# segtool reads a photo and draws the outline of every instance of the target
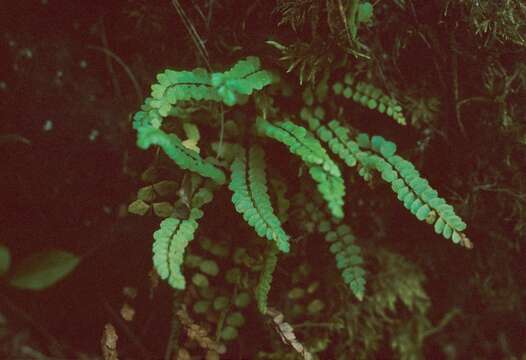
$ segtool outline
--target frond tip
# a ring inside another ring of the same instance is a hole
[[[368,83],[358,81],[349,73],[345,75],[344,82],[334,82],[333,89],[334,94],[342,96],[347,99],[350,99],[359,104],[372,110],[376,110],[381,113],[383,113],[392,118],[401,125],[406,125],[406,120],[403,114],[401,105],[393,98],[385,94],[383,91]]]
[[[435,232],[452,241],[467,248],[472,248],[473,244],[463,232],[467,227],[466,223],[456,214],[452,206],[448,204],[444,199],[438,196],[438,192],[429,185],[428,181],[422,178],[414,165],[396,154],[396,145],[380,136],[373,136],[370,140],[367,134],[360,134],[357,139],[358,143],[374,152],[365,155],[361,160],[379,171],[383,180],[391,184],[392,189],[403,204],[417,219],[434,225]]]
[[[340,270],[344,281],[349,287],[353,293],[360,301],[363,300],[365,289],[365,271],[362,266],[364,261],[361,255],[361,249],[355,243],[355,238],[351,231],[350,227],[346,225],[339,225],[336,229],[328,231],[325,236],[325,239],[331,244],[329,249],[335,256],[337,268]]]
[[[273,273],[276,267],[278,258],[277,255],[278,251],[276,247],[272,243],[267,249],[262,270],[261,270],[259,282],[256,289],[256,295],[255,293],[258,308],[262,314],[266,314],[268,309],[268,295],[270,291],[273,275]]]

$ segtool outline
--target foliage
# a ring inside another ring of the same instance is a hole
[[[197,221],[203,214],[200,207],[212,200],[211,190],[203,187],[196,191],[203,177],[213,180],[217,186],[224,185],[226,177],[221,168],[230,168],[230,187],[233,205],[259,237],[264,237],[271,241],[263,260],[258,283],[254,295],[260,312],[264,314],[268,312],[268,299],[274,271],[278,261],[278,249],[288,254],[290,247],[289,238],[273,208],[266,179],[265,140],[270,139],[280,142],[306,166],[329,210],[317,227],[328,242],[344,281],[359,300],[366,298],[364,261],[349,226],[345,224],[338,224],[344,217],[343,211],[345,192],[343,173],[322,144],[323,142],[350,167],[358,165],[358,172],[367,181],[371,180],[372,170],[378,171],[382,179],[392,185],[393,190],[404,204],[417,218],[435,224],[435,231],[467,247],[472,246],[464,233],[466,225],[418,172],[411,163],[395,154],[397,146],[380,136],[359,135],[355,140],[351,140],[349,127],[335,120],[325,124],[326,114],[332,111],[331,91],[336,95],[343,94],[345,99],[351,98],[372,110],[392,116],[400,123],[406,124],[398,104],[379,90],[360,82],[355,84],[351,75],[347,73],[345,82],[349,87],[343,88],[339,81],[330,86],[328,75],[320,83],[305,87],[303,94],[304,105],[299,117],[308,123],[310,130],[293,122],[293,117],[282,111],[272,101],[256,102],[256,109],[261,115],[256,118],[252,131],[224,140],[213,146],[221,160],[203,159],[201,154],[207,152],[206,143],[200,145],[199,153],[189,148],[196,144],[185,145],[175,134],[177,127],[188,129],[188,123],[179,124],[172,121],[171,115],[178,118],[174,108],[188,106],[189,102],[222,101],[229,106],[246,104],[248,99],[238,95],[248,95],[270,84],[270,79],[277,79],[260,68],[260,60],[250,57],[239,62],[225,73],[214,73],[210,76],[200,68],[191,72],[165,71],[157,77],[159,83],[152,85],[152,94],[134,118],[139,147],[145,149],[152,145],[159,145],[167,156],[181,169],[190,171],[191,185],[185,196],[187,214],[181,217],[174,210],[163,213],[147,203],[155,200],[158,192],[169,196],[173,191],[164,191],[160,183],[144,187],[130,208],[133,213],[145,214],[151,206],[157,214],[166,218],[154,234],[153,263],[158,275],[176,289],[186,289],[186,282],[181,270],[186,250],[198,227]],[[209,277],[219,274],[216,263],[193,257],[189,266],[199,267],[201,271],[192,276],[192,284],[200,289],[210,289]],[[195,313],[206,313],[211,306],[217,310],[227,309],[228,297],[216,297],[194,303]],[[219,334],[226,341],[236,338],[238,333],[235,324],[241,325],[245,320],[234,321],[233,314],[222,313],[221,317],[227,324]],[[176,209],[175,203],[167,205],[169,209]],[[195,123],[193,133],[200,131]],[[165,184],[174,183],[170,178]],[[243,123],[233,125],[241,128]]]
[[[19,289],[32,290],[43,290],[52,286],[61,280],[73,271],[79,263],[80,259],[70,252],[59,250],[53,250],[37,252],[31,254],[19,262],[16,262],[11,270],[11,258],[9,250],[6,246],[0,245],[0,277],[7,277],[6,280],[9,285]]]
[[[453,274],[456,269],[443,254],[435,256],[413,244],[421,238],[433,236],[433,232],[468,249],[473,246],[460,215],[470,218],[489,205],[478,190],[470,191],[466,178],[479,176],[478,185],[497,181],[484,170],[487,160],[474,167],[465,159],[481,159],[469,137],[493,122],[487,113],[481,122],[472,121],[472,113],[486,109],[499,116],[502,130],[516,143],[524,142],[524,126],[516,120],[522,113],[515,100],[524,90],[524,68],[493,55],[487,57],[485,74],[477,73],[473,45],[484,34],[486,48],[495,41],[522,47],[519,22],[524,8],[511,0],[506,7],[487,2],[429,2],[417,5],[406,1],[382,2],[352,1],[279,1],[274,12],[280,16],[279,25],[292,28],[294,36],[270,36],[266,43],[274,48],[264,62],[269,69],[276,64],[276,48],[281,54],[281,69],[261,70],[261,62],[252,56],[235,64],[230,70],[215,76],[201,69],[189,72],[168,70],[162,73],[190,77],[190,84],[174,83],[178,95],[170,97],[162,75],[142,108],[134,117],[140,145],[143,131],[153,128],[178,139],[178,150],[183,153],[200,141],[191,167],[161,146],[178,167],[214,181],[218,186],[211,212],[227,220],[230,227],[207,237],[220,244],[229,243],[228,255],[243,253],[244,260],[221,255],[207,271],[208,257],[194,258],[183,266],[193,271],[190,293],[197,287],[200,296],[186,299],[223,341],[231,341],[243,334],[224,325],[230,310],[226,310],[239,289],[252,299],[263,315],[275,305],[292,324],[303,347],[315,357],[346,358],[350,348],[357,358],[369,358],[387,351],[401,358],[424,357],[424,340],[446,325],[456,313],[453,301],[442,307],[443,320],[434,326],[429,316],[430,300],[424,289],[424,275],[417,262],[436,278]],[[287,284],[284,268],[291,274],[310,264],[320,264],[320,273],[332,269],[326,277],[310,272],[308,281]],[[271,340],[268,349],[262,344],[259,358],[288,358],[292,355]],[[514,192],[514,223],[519,231],[524,230],[522,192]],[[233,205],[249,226],[234,222],[223,191],[227,182]],[[190,123],[198,130],[194,143],[183,144],[182,135]],[[214,218],[193,234],[198,240],[221,220]],[[508,152],[506,160],[514,172],[518,172],[517,149]],[[139,214],[154,210],[153,203],[137,203]],[[426,57],[418,62],[409,54],[422,47]],[[422,224],[398,215],[398,209],[405,209]],[[482,80],[486,85],[475,90],[465,84]],[[265,50],[245,44],[242,48],[265,54]],[[340,298],[324,288],[336,284]],[[409,252],[408,260],[387,248]],[[181,182],[182,173],[175,172],[169,181]],[[431,242],[425,246],[448,249],[447,245]],[[225,290],[215,269],[225,273]],[[464,39],[456,29],[472,29]],[[186,246],[186,258],[197,245]],[[395,240],[387,246],[382,240],[386,237]],[[464,166],[472,171],[471,175],[463,174]],[[248,320],[246,308],[238,311]],[[260,74],[253,79],[247,77],[250,72]],[[399,198],[399,207],[388,196]],[[463,262],[468,256],[454,253]],[[331,275],[340,272],[337,282]],[[276,190],[275,183],[286,185]],[[167,201],[175,207],[174,197]],[[353,300],[343,291],[349,289]]]
[[[115,7],[103,9],[113,21],[101,38],[107,62],[104,68],[93,57],[68,67],[63,52],[45,42],[31,49],[22,39],[32,34],[7,23],[6,39],[13,72],[1,82],[7,119],[21,119],[15,109],[34,110],[41,119],[40,88],[45,83],[47,111],[53,108],[53,100],[76,109],[69,118],[106,118],[99,139],[123,150],[122,168],[107,164],[129,180],[146,167],[128,211],[151,219],[119,219],[110,244],[120,245],[121,230],[128,232],[126,238],[144,238],[143,227],[154,233],[152,241],[128,241],[126,254],[144,254],[145,246],[152,246],[151,287],[145,309],[137,308],[135,323],[115,324],[120,343],[109,356],[159,358],[166,344],[165,358],[347,359],[352,358],[523,358],[526,350],[521,332],[526,322],[523,257],[526,235],[526,180],[524,173],[526,126],[525,6],[521,0],[405,1],[323,0],[280,0],[276,2],[200,1],[151,4],[144,0],[128,1],[124,26]],[[18,248],[0,246],[0,279],[7,287],[19,264],[18,246],[30,246],[35,234],[11,225],[35,209],[83,210],[90,206],[58,185],[72,179],[59,170],[49,195],[36,196],[33,179],[17,169],[20,164],[32,175],[40,169],[16,158],[6,191],[17,195],[15,210],[7,213],[5,229]],[[27,346],[17,321],[26,321],[2,294],[9,322],[0,313],[0,354],[26,358],[34,345],[49,343],[50,354],[34,352],[32,357],[76,357],[54,353],[55,343],[44,335]],[[94,265],[104,256],[124,282],[143,281],[145,261],[114,255],[99,237]],[[8,159],[18,157],[20,147],[37,149],[39,138],[9,123],[0,142]],[[142,101],[140,85],[149,83],[157,72],[150,94],[132,120],[141,154],[127,148],[125,113]],[[74,215],[66,223],[58,210],[60,221],[46,215],[38,232],[42,241],[57,241],[44,233],[84,224]],[[60,64],[60,73],[53,68],[27,66],[47,51],[58,55],[39,63]],[[55,115],[43,125],[47,136],[61,129]],[[89,77],[102,71],[111,75],[112,95],[105,78],[90,84]],[[128,191],[112,174],[105,173],[105,184]],[[43,297],[6,288],[9,298]],[[172,328],[168,341],[164,335],[169,321],[167,303],[173,303]],[[70,122],[80,132],[93,125],[92,121]],[[74,159],[58,169],[76,169]],[[36,100],[23,90],[36,89]],[[111,273],[103,277],[115,287]],[[86,160],[76,165],[89,170]],[[87,237],[93,232],[77,227]],[[175,25],[188,31],[170,31]]]
[[[261,237],[265,237],[270,240],[275,242],[278,249],[284,252],[289,252],[289,245],[288,241],[289,237],[281,227],[280,220],[274,215],[266,183],[264,153],[262,149],[258,147],[251,147],[248,151],[248,162],[246,151],[242,150],[240,151],[233,162],[231,167],[232,177],[229,187],[233,192],[232,201],[237,211],[242,214],[247,223],[255,228],[256,233]]]

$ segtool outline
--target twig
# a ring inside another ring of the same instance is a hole
[[[461,132],[466,139],[467,136],[464,125],[461,119],[461,115],[459,103],[459,91],[458,68],[458,54],[456,48],[456,42],[455,38],[454,31],[450,31],[450,43],[452,54],[452,65],[453,87],[455,114],[456,119]]]
[[[203,41],[199,35],[193,24],[182,8],[178,0],[172,0],[171,3],[176,9],[182,21],[194,43],[199,53],[206,65],[209,71],[213,71],[209,62],[209,56]]]
[[[177,300],[177,290],[175,290],[173,294],[172,310],[171,327],[170,334],[169,336],[164,358],[166,360],[170,360],[173,353],[177,353],[178,349],[178,345],[176,341],[179,335],[179,321],[177,317],[176,312],[179,310],[180,306],[179,302]]]
[[[143,97],[141,89],[132,71],[120,57],[110,50],[106,48],[94,45],[92,46],[88,46],[88,48],[99,51],[103,52],[114,60],[120,65],[122,66],[133,85],[137,96],[138,104],[142,104],[142,99]]]
[[[111,57],[107,52],[105,58],[106,65],[111,76],[112,84],[114,90],[118,97],[122,97],[122,94],[119,83],[114,70],[113,65],[111,61]],[[109,49],[109,47],[103,20],[103,17],[100,17],[101,37],[103,48]]]

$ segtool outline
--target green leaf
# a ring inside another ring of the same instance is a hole
[[[199,273],[195,273],[192,278],[192,282],[198,287],[207,287],[209,286],[209,282],[207,277],[204,275]]]
[[[0,276],[4,275],[8,270],[9,269],[11,260],[10,253],[9,249],[5,246],[4,245],[0,245]]]
[[[14,267],[12,275],[8,284],[21,289],[40,290],[50,287],[72,272],[79,263],[79,258],[73,254],[65,251],[57,250],[52,250],[32,254]]]
[[[360,3],[358,10],[358,22],[366,22],[370,20],[373,14],[373,7],[371,3],[370,2]]]
[[[309,314],[313,315],[319,313],[325,306],[325,305],[320,299],[316,299],[309,303],[308,307],[307,305],[307,310]]]
[[[223,296],[220,296],[215,299],[214,298],[213,306],[214,310],[219,311],[221,311],[227,308],[229,304],[229,300],[227,297]]]
[[[297,300],[301,298],[305,295],[305,291],[303,288],[295,287],[288,292],[288,298],[292,300]]]
[[[242,292],[238,294],[234,300],[234,304],[239,308],[243,308],[247,306],[250,302],[251,299],[249,294],[245,292]]]
[[[234,312],[230,314],[229,314],[226,319],[226,324],[230,326],[238,328],[242,326],[245,322],[245,319],[243,315],[239,312]]]
[[[395,154],[397,149],[396,145],[393,142],[387,141],[380,146],[380,152],[384,157],[388,158],[394,155]]]
[[[226,341],[229,341],[234,339],[237,338],[238,334],[238,333],[237,329],[231,326],[225,326],[221,332],[221,338]]]
[[[215,276],[219,273],[219,268],[216,262],[212,260],[205,260],[201,262],[200,266],[200,270],[204,273],[208,275]]]
[[[197,302],[196,302],[193,307],[193,311],[197,314],[203,314],[207,312],[210,307],[211,303],[210,301],[205,300],[201,300]]]
[[[144,215],[148,212],[151,207],[149,204],[142,200],[138,199],[137,199],[128,206],[128,212],[132,214],[139,215]]]

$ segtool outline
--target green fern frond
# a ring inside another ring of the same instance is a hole
[[[134,115],[134,128],[139,129],[144,126],[151,126],[157,128],[161,126],[163,118],[177,111],[177,103],[188,100],[222,102],[229,106],[241,103],[256,90],[260,90],[273,82],[274,78],[270,72],[260,69],[260,60],[256,57],[250,56],[245,59],[239,61],[229,70],[223,73],[219,72],[210,74],[205,69],[197,68],[191,71],[175,71],[169,69],[157,74],[157,82],[151,86],[151,95],[146,99],[139,112]]]
[[[160,229],[154,233],[153,256],[153,263],[155,268],[161,279],[167,280],[170,285],[176,289],[185,289],[186,282],[181,270],[181,266],[183,263],[185,249],[193,238],[198,225],[196,221],[192,219],[185,220],[181,220],[173,218],[167,218],[161,222]]]
[[[403,114],[401,105],[393,98],[387,95],[381,90],[370,84],[356,80],[349,72],[344,78],[344,82],[335,82],[332,87],[334,94],[342,96],[347,99],[351,99],[357,103],[372,110],[376,110],[381,113],[384,113],[392,118],[402,125],[406,125],[406,120]]]
[[[186,284],[181,268],[183,263],[185,250],[190,242],[193,238],[198,225],[197,221],[203,216],[203,212],[200,208],[211,201],[213,197],[212,191],[213,185],[205,183],[193,195],[191,201],[191,209],[188,219],[178,219],[174,217],[170,217],[162,221],[158,230],[154,232],[153,236],[154,240],[153,247],[153,263],[155,268],[161,279],[167,280],[170,286],[176,289],[184,289]]]
[[[282,222],[286,222],[289,216],[290,202],[286,197],[287,187],[286,182],[280,177],[276,177],[270,180],[271,193],[275,199],[277,210],[277,216]]]
[[[361,301],[364,297],[366,280],[365,279],[365,271],[362,266],[364,262],[361,253],[360,247],[355,244],[355,238],[351,231],[351,228],[347,225],[340,225],[336,227],[327,219],[319,223],[318,229],[321,233],[325,233],[325,240],[330,243],[329,249],[335,256],[337,268],[340,270],[343,280],[349,287],[355,296]]]
[[[322,124],[324,113],[324,109],[318,106],[312,112],[310,108],[304,107],[300,113],[300,118],[306,122],[312,132],[316,133],[317,137],[326,143],[331,151],[343,160],[347,166],[352,167],[356,165],[356,157],[360,150],[357,144],[349,138],[349,129],[343,126],[336,120],[332,120],[327,124]]]
[[[169,157],[181,168],[193,171],[204,177],[210,178],[219,184],[224,184],[226,180],[225,174],[218,168],[201,158],[198,153],[185,147],[179,138],[174,134],[167,134],[161,130],[149,127],[143,127],[138,130],[138,146],[143,149],[149,148],[152,144],[160,146]]]
[[[252,146],[248,153],[248,162],[245,150],[239,152],[231,166],[231,180],[229,187],[233,192],[232,201],[237,211],[242,214],[246,222],[255,229],[256,233],[261,237],[265,237],[270,240],[276,243],[277,247],[284,252],[289,252],[289,237],[282,228],[280,221],[274,213],[268,192],[265,170],[264,152],[260,147]]]
[[[262,314],[266,314],[268,309],[268,295],[270,291],[273,275],[273,273],[276,267],[278,258],[278,250],[276,246],[271,243],[268,247],[265,256],[263,267],[261,271],[259,281],[255,291],[255,295],[257,303],[258,308]]]
[[[274,123],[270,123],[262,118],[258,118],[256,124],[258,131],[282,143],[288,147],[291,153],[299,156],[307,165],[311,176],[318,184],[318,189],[326,201],[331,212],[336,218],[343,218],[343,208],[345,188],[340,170],[328,155],[326,151],[318,140],[308,130],[289,121],[285,121]]]
[[[470,240],[463,232],[467,227],[466,223],[456,214],[452,206],[448,204],[444,199],[438,196],[438,192],[429,185],[428,181],[422,178],[414,165],[396,154],[396,145],[380,136],[374,136],[370,138],[365,134],[360,134],[358,142],[373,151],[368,157],[368,162],[374,166],[380,173],[383,180],[391,184],[392,190],[396,193],[398,198],[409,211],[420,221],[424,220],[430,224],[434,224],[435,233],[443,235],[446,239],[450,239],[455,243],[469,248],[473,246]]]

